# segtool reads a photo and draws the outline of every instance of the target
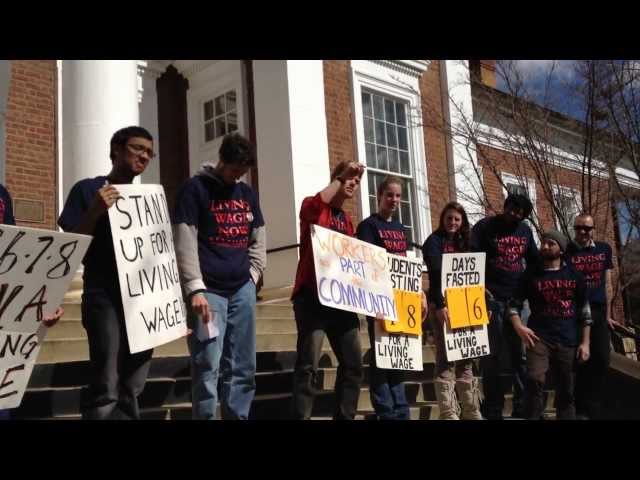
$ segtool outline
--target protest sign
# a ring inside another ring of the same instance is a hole
[[[128,342],[132,354],[170,342],[187,334],[186,309],[183,301],[169,213],[164,190],[161,185],[115,185],[121,196],[109,211],[109,216],[124,310]]]
[[[0,409],[9,409],[18,407],[21,402],[46,333],[46,326],[40,326],[37,331],[32,333],[12,332],[0,330]]]
[[[322,305],[370,316],[382,313],[387,320],[397,321],[396,309],[392,287],[389,275],[387,252],[382,248],[316,225],[311,225],[311,236],[319,300]]]
[[[457,328],[453,327],[459,325],[469,325],[469,312],[473,312],[474,318],[478,308],[482,309],[484,302],[474,301],[469,307],[468,298],[468,292],[485,291],[475,288],[467,291],[467,295],[457,296],[452,305],[454,313],[447,303],[450,320],[445,326],[445,344],[448,361],[454,361],[479,357],[490,354],[487,324]],[[447,290],[451,288],[484,287],[486,253],[454,253],[456,254],[443,254],[441,279],[443,296],[447,299]],[[486,315],[486,305],[483,313]],[[464,290],[456,290],[461,293]],[[452,318],[453,314],[457,318]]]
[[[393,322],[385,321],[384,326],[386,331],[396,333],[400,332],[416,335],[421,335],[422,331],[421,325],[422,311],[422,295],[421,291],[423,262],[418,259],[413,259],[398,255],[388,254],[390,274],[398,316],[398,322]]]
[[[0,331],[20,332],[30,334],[36,332],[45,316],[52,315],[60,305],[65,294],[91,241],[91,236],[59,232],[32,228],[0,225]]]
[[[422,371],[423,369],[421,335],[415,335],[400,333],[393,333],[385,332],[378,321],[374,321],[375,335],[374,347],[376,358],[376,364],[377,368]]]

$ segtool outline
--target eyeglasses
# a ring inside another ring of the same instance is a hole
[[[151,149],[139,144],[127,144],[127,146],[133,154],[140,156],[145,152],[150,159],[155,158],[155,154],[152,149]]]
[[[595,228],[592,226],[574,226],[574,230],[581,230],[587,232],[589,232]]]

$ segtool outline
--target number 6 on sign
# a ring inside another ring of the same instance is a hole
[[[471,287],[447,288],[445,291],[448,311],[451,329],[473,326],[481,326],[489,323],[485,299],[485,290],[484,286],[469,286]]]

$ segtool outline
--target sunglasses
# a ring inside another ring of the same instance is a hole
[[[574,226],[574,230],[578,231],[579,230],[587,232],[593,231],[592,230],[595,228],[592,226]]]

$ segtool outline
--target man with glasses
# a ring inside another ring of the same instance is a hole
[[[133,354],[129,350],[116,261],[107,209],[112,207],[120,195],[113,184],[131,184],[134,178],[144,172],[150,161],[154,157],[152,136],[146,129],[136,126],[131,126],[115,132],[110,141],[110,157],[113,165],[109,175],[81,180],[72,187],[58,223],[64,231],[92,235],[93,239],[83,260],[84,267],[82,305],[82,323],[87,332],[89,347],[89,384],[83,395],[81,410],[84,419],[104,419],[113,418],[136,419],[140,418],[138,398],[144,387],[152,355],[152,349]]]
[[[616,322],[612,317],[610,292],[607,287],[611,287],[612,249],[608,243],[593,240],[594,234],[594,218],[587,213],[581,213],[574,220],[575,240],[568,248],[567,259],[577,271],[581,272],[585,278],[593,322],[591,330],[590,347],[591,355],[589,361],[578,366],[575,385],[576,413],[578,418],[587,419],[599,418],[603,388],[610,360],[610,329]]]

